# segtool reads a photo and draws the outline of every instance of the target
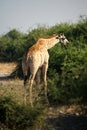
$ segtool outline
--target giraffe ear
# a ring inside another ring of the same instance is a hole
[[[63,32],[58,35],[63,36],[64,36],[64,33]]]

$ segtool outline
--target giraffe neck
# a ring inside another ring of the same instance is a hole
[[[36,48],[39,47],[40,49],[44,49],[44,48],[48,50],[49,49],[56,45],[58,42],[59,44],[59,39],[55,39],[57,38],[54,36],[50,38],[42,38],[38,39],[37,43],[33,46]]]
[[[56,39],[54,36],[53,38],[45,39],[47,40],[46,44],[47,42],[47,49],[49,49],[56,45],[58,42],[59,44],[59,39]]]

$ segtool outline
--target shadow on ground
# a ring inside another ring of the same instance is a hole
[[[47,126],[46,125],[46,130],[87,130],[87,115],[82,116],[81,114],[81,116],[66,114],[62,114],[57,117],[55,118],[47,118],[46,122]]]

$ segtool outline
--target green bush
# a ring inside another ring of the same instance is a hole
[[[19,105],[16,101],[11,98],[13,97],[4,97],[0,98],[0,122],[4,124],[7,128],[11,129],[15,129],[14,128],[18,130],[18,129],[25,130],[25,129],[34,127],[35,130],[36,128],[41,126],[41,124],[43,121],[44,110],[42,106],[40,105],[36,106],[32,108],[31,107],[27,105],[28,106]]]
[[[80,41],[78,46],[73,44],[73,42],[66,48],[62,48],[58,46],[54,47],[50,52],[50,63],[49,68],[48,75],[51,80],[51,84],[48,79],[49,95],[49,99],[51,99],[50,102],[53,103],[55,102],[56,104],[59,103],[80,103],[87,102],[87,57],[86,59],[87,51],[87,45],[86,43],[82,44]],[[54,80],[53,78],[54,76]],[[50,96],[51,95],[53,96]]]

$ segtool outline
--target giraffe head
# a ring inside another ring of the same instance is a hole
[[[59,35],[58,33],[57,39],[59,39],[59,42],[64,43],[62,44],[67,45],[69,42],[65,36],[64,33],[60,33]]]

